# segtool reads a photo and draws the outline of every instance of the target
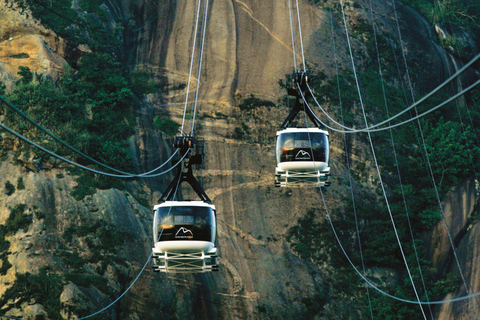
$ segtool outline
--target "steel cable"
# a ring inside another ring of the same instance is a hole
[[[470,61],[470,62],[466,64],[454,74],[426,95],[419,100],[415,102],[410,106],[403,110],[397,114],[377,124],[371,125],[367,128],[361,129],[357,129],[345,126],[341,124],[336,121],[322,108],[320,104],[315,97],[309,85],[307,84],[309,91],[313,97],[315,102],[322,112],[332,121],[339,126],[348,130],[346,131],[340,130],[333,128],[327,127],[337,132],[353,133],[358,132],[376,132],[393,128],[390,126],[383,128],[376,128],[380,126],[388,123],[419,105],[423,102],[448,84],[462,73],[467,69],[480,58],[480,54],[479,54]],[[465,89],[456,94],[449,99],[441,103],[434,107],[429,111],[422,113],[419,117],[413,118],[408,121],[406,121],[394,126],[402,125],[409,122],[421,117],[441,107],[457,98],[467,92],[471,90],[480,83],[480,81],[476,81],[476,82]]]
[[[456,247],[447,223],[437,186],[430,160],[430,159],[424,138],[421,124],[418,119],[418,124],[423,144],[422,143],[423,148],[426,158],[428,170],[430,176],[432,181],[435,192],[436,197],[446,228],[451,247],[452,248],[456,263],[467,293],[471,293],[462,269],[460,263]],[[408,67],[405,55],[405,51],[401,50],[404,63],[406,69],[407,79],[411,93],[412,99],[415,103],[415,98],[413,93],[413,89]],[[397,12],[395,10],[395,18],[400,45],[402,45],[402,39],[401,32],[398,20]],[[475,316],[478,320],[478,315],[475,308],[473,303],[472,306]],[[395,0],[393,0],[392,3],[395,9]],[[415,110],[416,113],[416,107]]]
[[[50,155],[63,161],[71,164],[82,169],[95,173],[107,176],[121,178],[129,178],[138,177],[147,178],[156,177],[164,174],[169,172],[178,165],[178,162],[173,166],[167,170],[160,173],[153,174],[133,175],[121,175],[113,174],[97,170],[81,165],[63,157],[47,149],[32,141],[1,123],[0,122],[0,127],[14,135],[24,141],[45,152]],[[170,159],[178,152],[178,148],[177,150],[170,158]],[[151,172],[155,171],[159,168],[152,170]]]
[[[76,153],[97,164],[101,166],[111,170],[115,172],[121,173],[126,176],[137,177],[141,177],[149,174],[164,166],[172,157],[171,157],[161,165],[155,169],[151,171],[145,173],[139,174],[135,174],[122,171],[109,166],[94,159],[62,140],[38,123],[17,107],[11,103],[2,96],[0,94],[0,100],[3,102],[9,107],[28,121],[44,132],[51,137],[56,141],[65,146]]]
[[[383,182],[377,161],[374,147],[372,141],[370,132],[367,132],[369,142],[373,158],[378,176],[386,206],[387,207],[397,241],[407,271],[416,297],[419,303],[421,301],[411,274],[409,266],[405,256],[401,242],[391,210],[388,200]],[[343,19],[349,52],[350,58],[355,79],[356,83],[356,87],[358,92],[359,100],[361,106],[366,129],[368,127],[368,123],[359,84],[354,61],[352,49],[345,16],[343,0],[340,1],[341,6]],[[420,309],[422,313],[425,320],[427,319],[423,309],[420,304]]]

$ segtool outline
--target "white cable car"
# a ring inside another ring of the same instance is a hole
[[[218,261],[216,243],[216,210],[214,205],[201,201],[167,201],[154,207],[153,240],[154,240],[153,255],[153,259],[154,271],[185,273],[216,271],[218,270]]]
[[[160,203],[154,206],[153,237],[153,246],[152,250],[153,262],[153,270],[157,272],[194,273],[199,272],[219,271],[216,243],[217,228],[216,223],[216,209],[207,195],[192,173],[192,165],[203,163],[204,146],[191,136],[176,137],[174,147],[180,149],[179,156],[184,162],[178,166],[177,174],[160,198]],[[188,182],[202,201],[173,201],[180,185],[183,182]]]
[[[296,97],[296,103],[289,114],[276,135],[276,154],[275,187],[303,186],[330,186],[329,148],[328,131],[319,129],[321,123],[306,101],[312,95],[308,90],[308,75],[305,73],[295,73],[292,78],[294,83],[294,87],[287,90],[288,94]],[[301,110],[303,110],[316,127],[308,128],[288,128],[289,125]]]
[[[328,178],[330,174],[329,159],[329,147],[328,132],[317,128],[287,128],[277,132],[276,139],[276,168],[275,173],[276,181],[276,185],[282,187],[300,185],[328,186],[330,182]]]

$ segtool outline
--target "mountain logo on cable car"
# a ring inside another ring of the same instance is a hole
[[[190,230],[184,227],[181,227],[177,232],[175,235],[175,238],[190,239],[194,238],[193,237],[193,232]]]
[[[310,154],[307,152],[303,150],[300,150],[295,157],[295,159],[302,160],[310,160],[311,158]]]

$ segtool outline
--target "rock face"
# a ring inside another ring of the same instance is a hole
[[[479,274],[477,268],[479,256],[477,246],[478,240],[478,229],[480,225],[478,221],[479,197],[478,181],[472,178],[461,185],[451,190],[444,200],[443,207],[446,221],[440,221],[433,231],[430,242],[430,253],[432,257],[433,267],[442,270],[447,273],[459,274],[460,288],[455,292],[446,296],[444,300],[459,298],[480,291]],[[435,319],[470,319],[478,307],[475,297],[454,303],[445,303],[438,307]],[[451,242],[453,242],[456,249],[454,254]],[[462,276],[466,281],[467,289],[462,279]]]
[[[254,110],[248,116],[237,106],[250,95],[277,103],[285,93],[277,83],[294,69],[287,1],[210,1],[202,74],[200,80],[195,135],[206,140],[205,165],[194,172],[217,208],[220,267],[219,273],[192,275],[153,274],[148,267],[126,296],[104,314],[104,319],[144,319],[167,318],[210,319],[291,319],[312,317],[307,301],[315,301],[318,288],[327,277],[322,270],[299,258],[291,251],[285,239],[289,229],[310,210],[320,211],[320,198],[316,190],[274,188],[274,134],[290,110],[284,106]],[[34,219],[27,231],[21,230],[7,239],[11,242],[8,259],[12,266],[0,279],[0,294],[4,294],[19,273],[36,273],[46,265],[55,270],[64,270],[66,262],[56,255],[78,250],[84,260],[92,256],[86,241],[99,242],[98,237],[73,237],[65,242],[66,231],[100,220],[113,230],[126,233],[117,255],[125,262],[87,264],[93,275],[99,268],[108,279],[108,287],[118,295],[134,280],[150,256],[152,209],[141,206],[130,193],[116,190],[102,190],[78,202],[68,194],[77,183],[61,169],[35,172],[14,164],[11,159],[0,163],[0,187],[23,179],[26,189],[0,195],[0,223],[7,221],[11,207],[23,203]],[[112,1],[105,1],[112,16],[129,22],[125,35],[125,56],[130,68],[141,67],[152,72],[156,81],[168,90],[147,96],[137,109],[138,125],[132,145],[139,171],[143,172],[157,165],[154,160],[166,160],[171,152],[168,142],[152,129],[152,116],[165,113],[182,124],[198,1]],[[61,39],[20,13],[14,5],[1,3],[0,68],[13,80],[20,65],[28,66],[32,71],[56,75],[66,62],[62,57],[65,47]],[[329,75],[335,72],[331,42],[330,11],[301,1],[300,6],[306,59]],[[404,37],[406,47],[424,51],[431,63],[427,67],[438,73],[439,84],[446,76],[448,62],[440,48],[432,43],[433,31],[410,8],[399,8],[400,21],[415,21],[417,32]],[[80,312],[72,309],[75,301],[85,301],[83,313],[90,314],[109,304],[112,300],[94,286],[79,286],[69,282],[64,284],[60,297],[63,317]],[[448,221],[454,222],[454,236],[464,235],[459,241],[460,255],[471,249],[477,224],[468,229],[468,217],[476,200],[471,181],[466,190],[453,193],[466,199],[461,214],[448,210]],[[432,238],[432,259],[438,268],[445,268],[451,258],[444,233],[438,226]],[[345,175],[343,136],[331,132],[333,176]],[[336,318],[339,308],[346,318],[357,319],[357,310],[346,310],[348,304],[337,301],[325,307],[325,318]],[[150,205],[155,204],[171,176],[142,182],[151,190]],[[368,14],[366,2],[361,9],[348,2],[347,17],[352,24]],[[465,255],[464,266],[470,276],[472,289],[480,290],[472,256]],[[346,41],[340,27],[333,32],[340,49],[337,57],[341,64],[348,62],[344,48]],[[327,200],[329,206],[337,206],[345,189],[334,181]],[[440,318],[453,318],[462,312],[447,305],[438,312]],[[393,9],[381,1],[373,1],[376,12],[387,14]],[[195,198],[193,192],[187,187],[182,189],[182,198]],[[43,314],[42,307],[33,304],[31,314]],[[384,29],[395,30],[393,20],[383,24]],[[235,134],[237,128],[243,128],[244,136],[240,140]],[[8,314],[21,316],[21,309],[14,309]],[[362,50],[361,41],[356,41],[356,49]],[[365,153],[360,145],[357,157]],[[187,118],[187,129],[193,123]]]
[[[65,54],[66,43],[51,31],[45,28],[40,24],[29,16],[26,11],[20,8],[17,3],[3,0],[0,3],[0,19],[1,23],[0,30],[0,73],[2,76],[2,81],[7,85],[11,85],[11,82],[20,77],[16,74],[20,66],[28,67],[33,72],[49,75],[56,79],[58,76],[68,64],[64,58]]]

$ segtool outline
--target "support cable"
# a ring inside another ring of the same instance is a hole
[[[178,148],[171,157],[163,164],[159,167],[149,172],[138,175],[133,175],[129,174],[125,175],[116,175],[107,173],[92,169],[76,163],[58,155],[37,144],[11,129],[1,123],[0,122],[0,127],[28,143],[41,150],[59,159],[86,170],[105,175],[116,177],[152,177],[167,173],[180,164],[183,164],[183,160],[188,153],[187,151],[178,162],[165,172],[149,175],[148,174],[157,170],[167,163],[179,150]],[[121,295],[108,305],[100,310],[87,316],[78,319],[81,320],[95,316],[105,311],[114,305],[130,290],[140,277],[154,254],[152,252],[139,273],[132,283],[130,285]],[[25,319],[21,318],[0,314],[1,316],[13,319],[23,320]],[[63,143],[61,140],[57,138],[47,130],[43,130],[50,135],[56,140]],[[182,132],[185,119],[187,103],[186,103],[182,125]],[[28,120],[29,117],[19,110],[17,111]],[[103,166],[104,165],[85,155],[86,157]],[[10,103],[0,96],[1,100],[8,104]],[[107,166],[105,167],[118,172],[122,172]],[[40,128],[42,127],[36,124],[33,120],[30,120]],[[176,196],[177,190],[175,190],[174,198]],[[202,56],[203,54],[203,42],[202,44]],[[194,54],[192,54],[192,65],[193,63],[193,58]],[[192,135],[194,128],[192,123]],[[206,16],[205,18],[205,29],[206,27]],[[188,102],[188,89],[187,91],[187,100]],[[163,232],[162,228],[159,238]],[[197,16],[197,26],[198,24],[198,14]],[[201,0],[200,0],[199,5],[200,6]],[[189,86],[190,84],[190,78],[189,80]],[[171,212],[171,206],[169,212]],[[195,36],[196,38],[196,31]]]
[[[430,160],[423,134],[422,128],[419,120],[418,123],[423,144],[423,148],[426,156],[428,171],[432,181],[435,192],[436,197],[442,216],[443,220],[445,224],[448,236],[458,269],[463,282],[467,293],[471,293],[459,261],[457,250],[450,231],[448,225],[441,201],[438,190],[436,182]],[[408,66],[406,60],[405,53],[401,50],[404,63],[406,70],[407,79],[409,86],[413,101],[415,102],[415,98],[413,93],[413,89],[410,77]],[[400,46],[402,44],[402,40],[400,26],[399,26],[397,13],[395,10],[395,19],[400,42]],[[476,319],[478,320],[478,315],[475,308],[475,306],[472,302],[472,306]],[[395,9],[395,0],[393,0],[392,3]]]
[[[99,314],[113,306],[115,304],[130,290],[140,277],[151,259],[153,255],[153,252],[152,252],[146,262],[137,276],[127,289],[116,299],[108,305],[100,310],[90,315],[83,317],[77,319],[79,320],[86,319],[94,316]]]
[[[164,174],[169,172],[178,165],[178,163],[173,166],[167,170],[159,173],[154,174],[150,174],[146,173],[142,175],[123,175],[113,174],[97,170],[81,165],[63,157],[47,149],[32,141],[1,123],[0,122],[0,127],[14,135],[22,140],[43,151],[50,155],[63,161],[71,164],[82,169],[95,173],[103,175],[112,177],[125,178],[132,178],[136,177],[147,178],[156,177]],[[178,152],[178,148],[172,156],[171,156],[169,160]],[[157,168],[149,172],[155,172],[159,168]]]
[[[130,290],[140,277],[153,256],[153,252],[152,252],[139,273],[132,283],[129,286],[123,293],[108,305],[100,310],[89,315],[79,318],[77,320],[81,320],[89,318],[99,314],[105,311],[114,305]],[[11,319],[22,320],[27,320],[25,319],[13,316],[9,316],[4,314],[0,314],[0,316],[6,317]],[[164,230],[164,228],[162,228],[162,230],[158,238],[159,240]],[[167,219],[170,214],[171,210],[171,205],[167,216]],[[183,157],[182,160],[178,162],[183,164]],[[177,190],[176,189],[174,197],[176,196],[176,194]],[[178,190],[178,186],[177,184],[177,188]]]
[[[394,141],[393,131],[390,128],[389,132],[395,161],[395,166],[397,170],[397,174],[399,179],[399,183],[401,190],[405,211],[413,247],[418,269],[424,292],[427,303],[429,301],[428,292],[426,287],[416,246],[411,223],[409,215],[408,208],[403,187],[402,181],[397,155],[396,149]],[[377,33],[374,20],[372,4],[372,0],[369,0],[370,10],[376,51],[378,63],[379,74],[381,83],[382,91],[385,107],[387,118],[389,117],[389,113],[388,104],[385,87],[385,83],[381,64],[380,55],[377,38]],[[433,320],[434,318],[431,306],[429,304],[428,307],[431,319]]]
[[[326,211],[326,215],[338,244],[339,244],[341,250],[348,261],[356,273],[370,286],[375,290],[381,294],[388,297],[398,301],[411,304],[434,305],[439,305],[449,303],[457,302],[461,301],[475,297],[480,296],[480,292],[475,293],[471,294],[461,297],[445,300],[431,301],[428,302],[424,301],[417,301],[405,299],[392,295],[384,291],[378,287],[364,276],[357,268],[352,261],[348,255],[337,233],[331,217],[327,207],[323,192],[321,186],[319,188],[322,198],[323,205]]]
[[[409,111],[417,106],[423,102],[448,84],[454,79],[460,75],[474,63],[480,58],[480,53],[471,60],[460,69],[457,71],[446,80],[419,100],[415,102],[410,106],[390,118],[387,119],[382,122],[372,125],[367,128],[363,129],[358,129],[347,127],[336,121],[331,117],[328,114],[321,106],[315,97],[310,87],[307,82],[307,86],[311,95],[313,96],[315,102],[322,112],[332,121],[336,124],[345,129],[347,129],[353,132],[365,132],[387,123]],[[467,87],[472,88],[478,84],[478,80],[474,85]],[[463,93],[467,91],[462,91]],[[472,89],[466,90],[468,91]]]
[[[205,38],[207,28],[208,14],[208,7],[209,1],[206,1],[205,8],[203,27],[202,38],[200,52],[200,57],[197,74],[197,84],[195,98],[193,115],[192,120],[192,124],[191,128],[190,135],[193,136],[195,122],[197,109],[198,98],[200,82],[202,66],[204,50]]]
[[[395,61],[396,70],[398,75],[398,80],[401,85],[403,97],[406,105],[410,105],[410,103],[414,103],[415,101],[410,102],[408,96],[404,81],[403,82],[403,77],[399,62],[395,48],[394,43],[395,42],[392,38],[390,33],[388,33],[388,37],[390,45],[392,49],[393,56]],[[411,124],[418,145],[422,144],[421,143],[419,138],[418,129],[412,121]],[[389,20],[385,16],[384,22],[387,28],[387,29],[391,29]],[[422,151],[421,156],[424,164],[426,162],[425,157]],[[413,117],[413,113],[412,115],[410,111],[408,116]],[[401,45],[399,50],[402,50]]]
[[[302,33],[300,16],[299,11],[298,0],[296,0],[297,19],[298,23],[299,34],[301,51],[302,55],[302,59],[304,72],[306,72],[306,67],[304,50]]]
[[[463,136],[466,142],[467,140],[466,129],[460,109],[460,105],[459,101],[455,100],[455,103],[459,119],[462,126],[462,132]],[[476,168],[475,169],[474,158],[472,152],[470,148],[467,149],[467,150],[473,171],[476,178],[478,181],[478,176]],[[460,81],[458,82],[457,83],[457,89],[459,88],[458,87],[462,88],[463,87],[461,83],[461,81]],[[451,65],[447,64],[447,69],[449,74],[451,74],[450,66]],[[454,83],[451,83],[452,90],[455,90],[455,86]],[[456,70],[456,65],[455,58],[453,61],[453,65]],[[468,109],[465,102],[465,108],[467,111],[467,113],[469,116]],[[475,133],[475,137],[477,137],[476,133],[476,129],[472,131]],[[477,139],[477,146],[480,146]],[[460,56],[460,54],[457,50],[457,54],[459,54]],[[474,128],[473,124],[471,128]]]
[[[137,281],[151,259],[153,255],[153,250],[140,272],[135,279],[125,291],[116,299],[108,305],[100,310],[92,314],[78,319],[79,320],[81,320],[86,319],[99,314],[108,309],[118,302],[133,286]],[[167,220],[171,212],[172,206],[170,206],[167,216]],[[164,229],[163,227],[159,235],[158,240],[160,239],[162,234],[163,234]],[[178,162],[183,164],[183,158]],[[175,198],[176,194],[177,190],[176,189],[174,196]],[[185,155],[189,153],[187,151],[187,153]],[[178,190],[178,186],[177,184],[177,188]]]
[[[352,176],[350,170],[350,165],[349,154],[348,150],[347,137],[345,133],[343,134],[345,149],[345,157],[350,187],[350,191],[352,202],[356,228],[358,244],[361,258],[363,275],[366,276],[366,270],[363,253],[362,242],[361,240],[357,213],[356,208],[354,194]],[[332,33],[333,50],[335,67],[337,83],[337,88],[341,118],[341,123],[344,124],[343,113],[343,106],[340,85],[340,80],[339,76],[337,59],[335,31],[333,20],[333,13],[330,11],[331,35]],[[368,302],[371,320],[375,320],[374,319],[373,309],[370,294],[370,290],[367,282],[365,287],[367,295]]]
[[[185,118],[187,111],[189,94],[191,82],[193,66],[195,55],[196,42],[198,26],[199,24],[199,20],[201,4],[202,0],[199,0],[198,6],[197,13],[195,28],[193,39],[192,54],[190,64],[190,68],[188,81],[187,88],[185,104],[184,111],[184,116],[182,122],[181,132],[183,133],[184,132]]]
[[[337,233],[331,217],[324,197],[323,192],[321,186],[319,188],[322,198],[323,205],[325,209],[328,220],[330,224],[336,240],[339,245],[342,252],[351,266],[358,275],[372,288],[381,294],[385,296],[401,302],[411,304],[432,305],[441,305],[441,304],[458,302],[475,297],[480,296],[480,292],[478,292],[464,296],[446,300],[430,301],[420,301],[410,300],[395,296],[388,293],[384,291],[378,287],[373,283],[366,278],[356,267],[348,255]],[[479,59],[480,55],[474,58]],[[349,133],[347,130],[343,133]],[[302,95],[302,97],[305,102],[305,99]]]
[[[291,0],[288,0],[289,16],[290,23],[290,27],[292,39],[292,51],[293,55],[294,67],[295,73],[297,72],[297,68],[296,49],[295,36],[293,24],[294,23],[292,13]]]
[[[320,104],[315,97],[310,87],[307,82],[307,86],[311,95],[313,96],[315,102],[322,112],[332,121],[339,126],[352,132],[366,132],[368,131],[373,132],[385,130],[390,129],[390,127],[375,129],[380,126],[388,123],[407,112],[414,108],[423,102],[444,87],[450,82],[457,77],[480,58],[480,53],[469,62],[465,65],[455,73],[425,96],[397,114],[379,123],[375,124],[363,129],[357,129],[345,126],[340,123],[336,121],[322,108]],[[427,114],[441,107],[474,88],[476,86],[480,83],[480,81],[476,81],[476,82],[465,89],[461,91],[449,99],[439,104],[428,111],[421,114],[419,117],[422,117]],[[337,129],[331,128],[333,130],[339,132],[345,132]],[[415,120],[410,119],[409,121]],[[403,124],[407,122],[403,122]]]
[[[387,207],[394,231],[408,274],[416,297],[421,311],[424,318],[426,320],[427,318],[421,305],[420,302],[421,301],[419,296],[411,274],[402,246],[397,230],[390,207],[381,175],[378,165],[374,148],[371,137],[370,132],[367,132],[372,154],[384,197],[385,201]],[[353,55],[346,21],[344,9],[343,0],[340,1],[341,5],[343,18],[349,51],[350,57],[351,59],[353,72],[355,77],[357,90],[358,90],[359,100],[362,110],[363,115],[365,122],[365,126],[368,127],[368,123],[363,102],[356,72],[355,64],[353,59]]]
[[[0,94],[0,101],[4,102],[5,104],[28,121],[44,132],[51,137],[56,141],[78,154],[95,163],[101,166],[111,170],[122,174],[126,176],[137,177],[142,177],[148,175],[164,166],[173,156],[171,157],[161,165],[155,169],[151,171],[145,173],[139,174],[135,174],[122,171],[111,167],[101,162],[94,159],[62,140],[45,128],[22,111],[17,107],[11,103],[2,96]]]
[[[322,123],[325,127],[333,131],[341,133],[357,133],[364,132],[368,133],[377,132],[383,131],[398,127],[413,121],[419,119],[432,112],[440,108],[453,101],[467,92],[471,90],[475,87],[480,84],[480,80],[478,80],[468,87],[454,95],[448,99],[434,107],[433,107],[422,113],[399,123],[380,128],[373,128],[381,125],[379,124],[373,125],[363,129],[356,129],[350,128],[350,130],[340,130],[327,125],[323,121]],[[382,122],[381,124],[387,123],[400,114],[398,114]],[[413,108],[416,106],[412,105],[412,106],[408,108]],[[304,100],[307,104],[309,103]]]

